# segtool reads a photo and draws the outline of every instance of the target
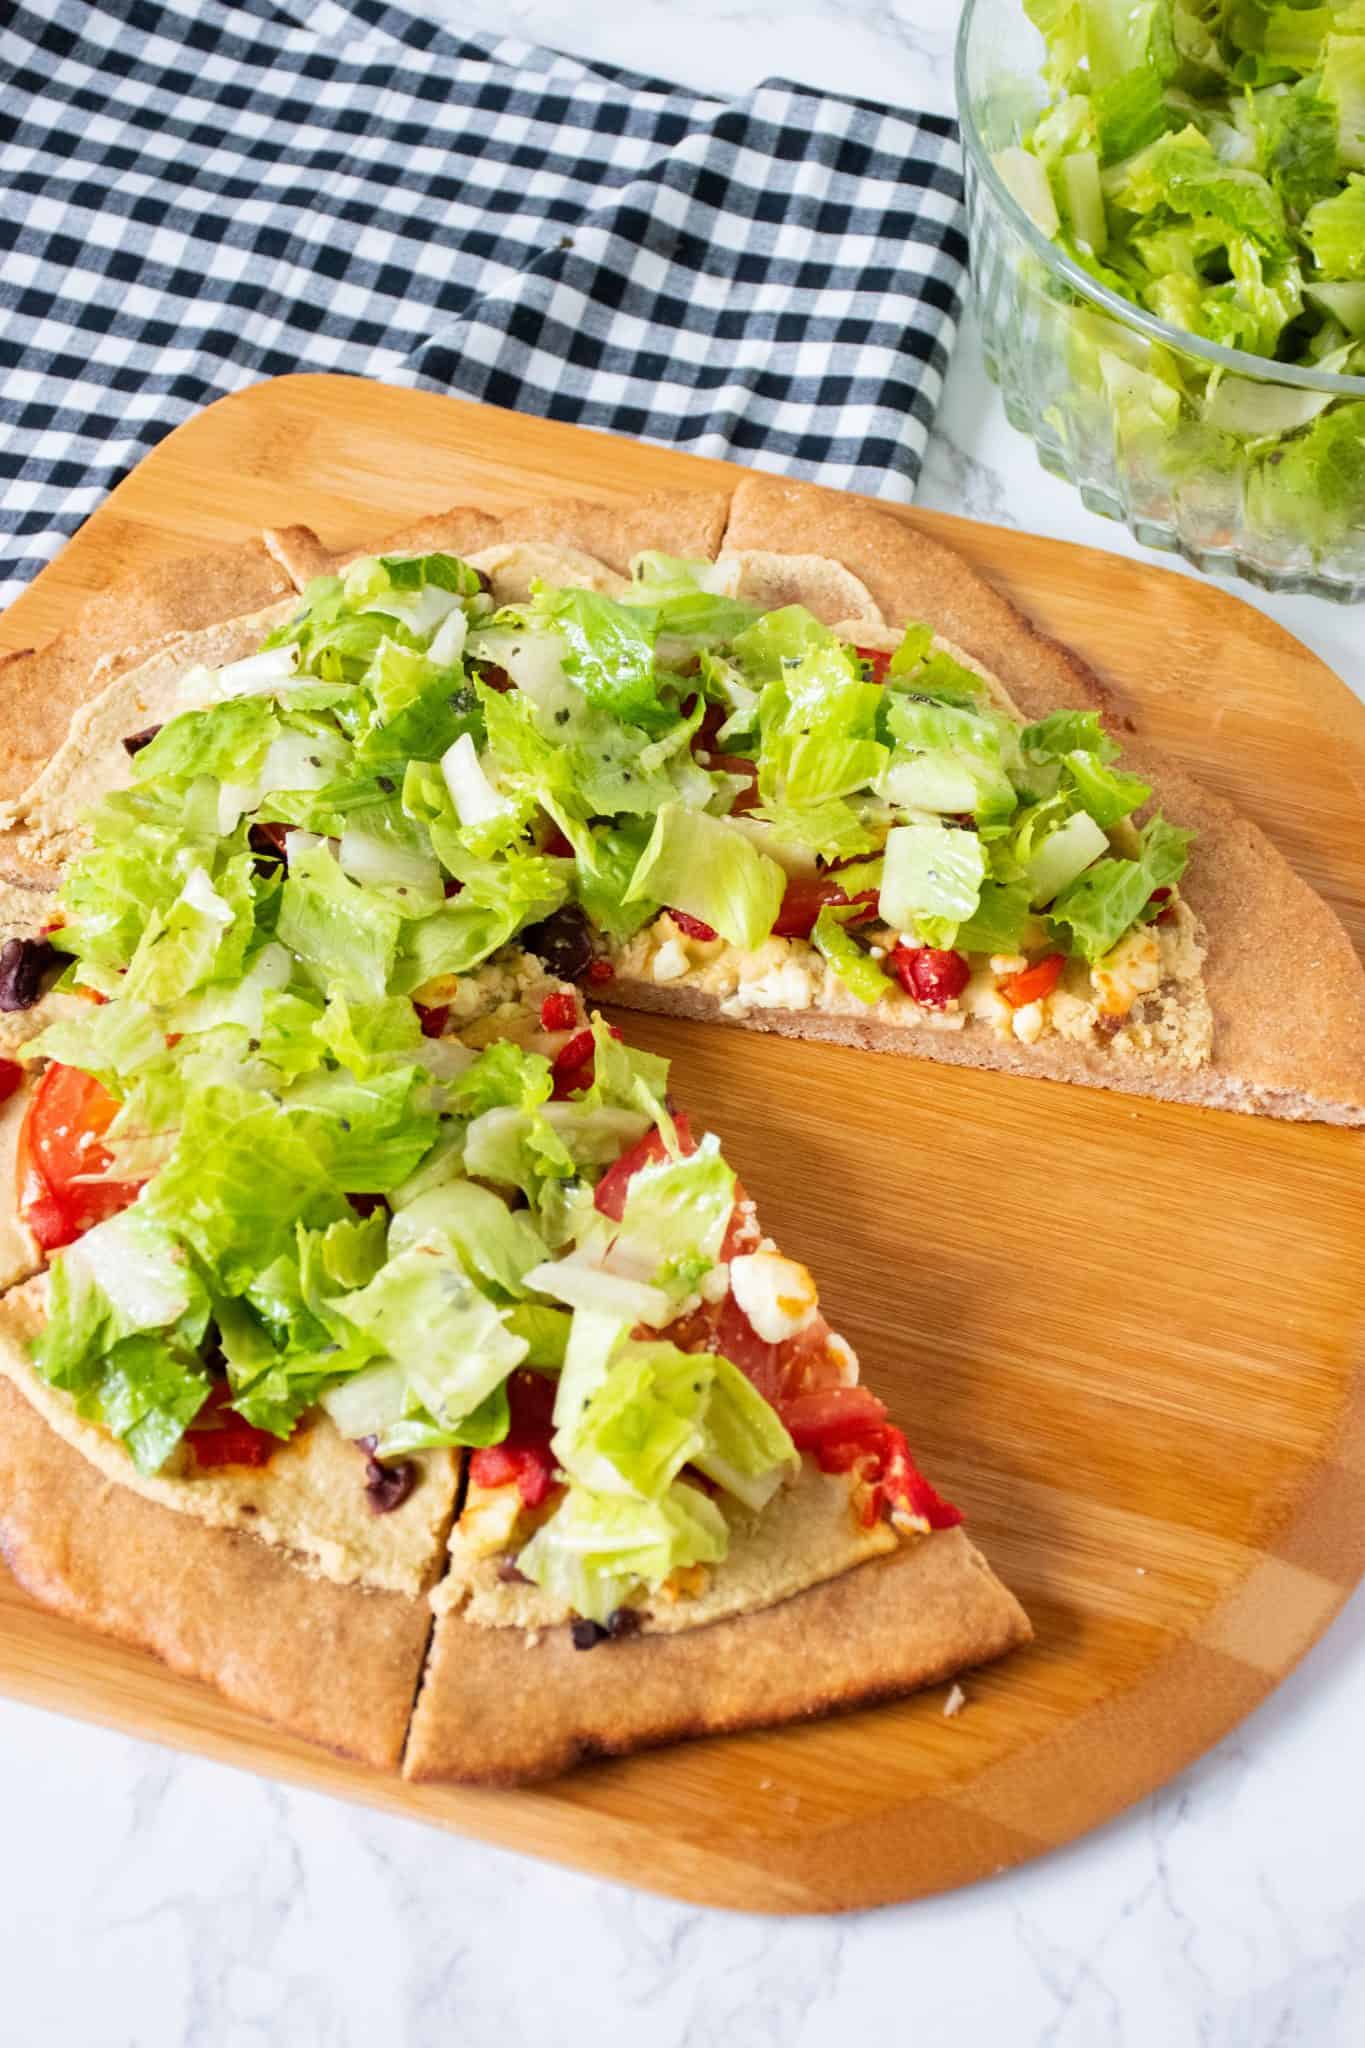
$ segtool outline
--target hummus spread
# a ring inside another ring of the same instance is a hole
[[[340,1584],[358,1584],[415,1597],[430,1584],[438,1571],[455,1504],[459,1465],[449,1451],[428,1452],[418,1457],[419,1479],[405,1502],[387,1515],[373,1513],[365,1496],[363,1456],[316,1410],[261,1468],[225,1467],[175,1476],[140,1474],[122,1445],[99,1425],[79,1417],[68,1395],[43,1381],[30,1362],[27,1348],[41,1326],[47,1278],[44,1274],[9,1293],[0,1304],[0,1370],[61,1438],[115,1483],[165,1507],[194,1516],[211,1526],[235,1529],[293,1553],[305,1569]]]
[[[658,1591],[640,1611],[643,1631],[669,1634],[768,1607],[872,1557],[895,1550],[901,1540],[884,1520],[864,1528],[854,1509],[853,1482],[847,1474],[825,1474],[807,1457],[795,1482],[778,1493],[757,1517],[724,1496],[719,1502],[732,1528],[728,1557],[703,1572],[673,1599]],[[534,1585],[501,1577],[502,1563],[531,1533],[516,1531],[496,1554],[485,1553],[477,1536],[481,1490],[472,1486],[465,1510],[450,1539],[448,1572],[430,1596],[437,1613],[458,1610],[475,1625],[533,1630],[569,1622],[570,1610]],[[516,1490],[501,1487],[490,1491],[507,1495]]]

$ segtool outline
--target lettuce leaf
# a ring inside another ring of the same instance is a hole
[[[467,1180],[454,1180],[412,1201],[395,1215],[389,1233],[390,1252],[398,1253],[424,1241],[438,1241],[450,1247],[473,1282],[501,1302],[525,1297],[524,1275],[547,1257],[547,1248],[526,1211],[515,1212],[489,1190]]]
[[[674,1570],[691,1564],[720,1562],[728,1550],[729,1529],[719,1508],[695,1487],[679,1480],[657,1501],[598,1495],[572,1485],[557,1508],[518,1555],[517,1564],[525,1577],[568,1605],[574,1613],[602,1623],[640,1589],[654,1589]]]
[[[403,923],[397,913],[344,875],[338,863],[325,846],[316,846],[292,858],[282,892],[276,935],[296,955],[306,975],[325,993],[337,992],[365,1003],[381,1000],[388,991]]]
[[[664,902],[704,921],[734,945],[754,949],[769,935],[778,914],[787,883],[784,869],[753,846],[752,840],[722,820],[670,803],[658,812],[653,830],[625,892],[624,901]]]
[[[642,1167],[630,1182],[618,1233],[604,1261],[610,1270],[661,1289],[679,1299],[694,1292],[699,1281],[716,1264],[734,1206],[736,1185],[734,1173],[720,1155],[719,1141],[708,1132],[695,1152]]]
[[[939,825],[915,824],[893,827],[885,846],[885,867],[879,902],[880,917],[897,931],[914,933],[930,944],[952,944],[952,932],[976,913],[986,872],[986,858],[977,833]]]
[[[564,667],[580,686],[590,703],[618,718],[647,727],[657,723],[661,708],[654,677],[654,624],[652,615],[640,607],[623,604],[608,596],[584,590],[563,590],[544,594],[543,607],[565,643]]]
[[[1303,224],[1303,234],[1311,246],[1321,275],[1327,279],[1365,280],[1365,173],[1353,173],[1347,178],[1344,188],[1333,197],[1320,200],[1311,208]]]
[[[385,1357],[401,1367],[407,1389],[440,1428],[456,1425],[498,1388],[526,1354],[527,1344],[508,1330],[499,1308],[472,1283],[454,1249],[440,1238],[424,1238],[391,1256],[368,1286],[337,1299],[335,1312],[357,1327]]]
[[[1103,957],[1140,918],[1155,888],[1177,883],[1185,868],[1192,833],[1170,826],[1158,815],[1142,831],[1139,857],[1133,860],[1107,859],[1096,861],[1056,897],[1046,922],[1054,936],[1092,963]]]
[[[888,993],[891,984],[886,974],[847,930],[845,921],[833,907],[826,906],[819,912],[812,934],[812,942],[841,982],[860,1001],[871,1006]]]

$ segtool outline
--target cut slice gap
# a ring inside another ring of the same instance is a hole
[[[201,1525],[110,1483],[52,1431],[7,1380],[0,1380],[0,1550],[19,1584],[45,1607],[158,1656],[179,1674],[211,1683],[232,1702],[297,1735],[378,1768],[397,1768],[431,1632],[426,1600],[332,1584],[302,1572],[291,1558],[241,1533]]]
[[[590,1758],[620,1755],[669,1741],[767,1726],[879,1702],[932,1684],[1028,1643],[1032,1632],[1022,1610],[960,1530],[943,1531],[884,1559],[872,1560],[765,1610],[675,1635],[640,1635],[575,1651],[568,1629],[546,1630],[536,1641],[520,1630],[476,1628],[456,1613],[439,1618],[405,1751],[403,1769],[406,1778],[509,1785],[548,1778]]]

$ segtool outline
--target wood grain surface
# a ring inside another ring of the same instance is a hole
[[[1037,1644],[966,1682],[966,1710],[947,1720],[942,1688],[901,1705],[775,1733],[701,1743],[588,1769],[549,1787],[512,1794],[404,1785],[281,1737],[152,1661],[42,1613],[0,1576],[0,1687],[15,1696],[678,1896],[753,1911],[816,1911],[905,1899],[973,1880],[1073,1838],[1170,1777],[1249,1712],[1323,1630],[1365,1566],[1365,1254],[1360,1227],[1362,1134],[1273,1123],[695,1026],[629,1018],[633,1038],[676,1058],[678,1094],[704,1107],[783,1246],[815,1265],[831,1320],[846,1331],[935,1481],[966,1508],[970,1531],[1032,1612]],[[315,375],[273,381],[219,403],[171,435],[116,491],[0,624],[0,648],[39,644],[71,619],[85,594],[145,565],[242,538],[265,522],[305,521],[339,544],[461,501],[501,511],[537,497],[714,484],[725,466],[422,393]],[[1365,713],[1307,649],[1229,593],[1105,553],[935,515],[902,515],[947,540],[1117,685],[1135,719],[1262,824],[1365,944]]]

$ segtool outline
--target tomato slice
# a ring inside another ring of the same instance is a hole
[[[639,1170],[647,1165],[660,1163],[669,1156],[661,1134],[655,1126],[624,1152],[598,1182],[594,1196],[595,1208],[614,1222],[622,1220],[630,1181]],[[689,1119],[685,1113],[674,1118],[680,1151],[685,1157],[696,1151],[697,1146],[692,1134]]]
[[[943,1499],[915,1465],[902,1431],[888,1428],[880,1459],[881,1469],[874,1493],[878,1513],[883,1504],[903,1506],[910,1514],[927,1521],[931,1529],[938,1530],[960,1525],[964,1519],[961,1510]]]
[[[843,906],[852,903],[864,908],[849,922],[858,923],[875,915],[878,901],[877,890],[862,891],[851,899],[840,884],[836,873],[793,878],[788,881],[773,932],[776,936],[809,938],[822,908],[830,905]]]
[[[903,1433],[889,1423],[884,1405],[865,1387],[853,1384],[803,1393],[779,1403],[779,1412],[798,1449],[813,1451],[820,1469],[829,1473],[857,1471],[867,1487],[862,1500],[862,1520],[870,1527],[890,1508],[899,1507],[934,1530],[956,1526],[963,1520],[960,1510],[942,1499],[915,1466]]]
[[[512,1373],[507,1386],[510,1416],[508,1433],[500,1443],[475,1450],[470,1459],[470,1477],[479,1487],[490,1488],[516,1482],[523,1504],[530,1509],[542,1504],[556,1484],[556,1464],[551,1449],[555,1382],[524,1367]]]
[[[15,1094],[23,1082],[25,1071],[22,1065],[17,1062],[0,1058],[0,1103],[6,1101]]]
[[[1017,1009],[1049,996],[1056,986],[1065,964],[1065,956],[1054,952],[1017,973],[1005,977],[999,984],[1000,992],[1011,1007]]]
[[[112,1156],[101,1140],[121,1106],[93,1076],[55,1061],[44,1070],[25,1114],[18,1143],[18,1197],[21,1216],[43,1250],[52,1251],[70,1243],[94,1225],[111,1217],[134,1201],[142,1184],[87,1179],[108,1169]]]
[[[186,1439],[196,1464],[202,1470],[229,1465],[264,1466],[278,1442],[274,1436],[255,1427],[229,1406],[232,1392],[225,1381],[213,1386],[204,1405],[186,1433]]]
[[[867,1387],[855,1384],[800,1393],[782,1403],[780,1413],[798,1449],[816,1450],[839,1441],[879,1436],[887,1421],[887,1408]]]

